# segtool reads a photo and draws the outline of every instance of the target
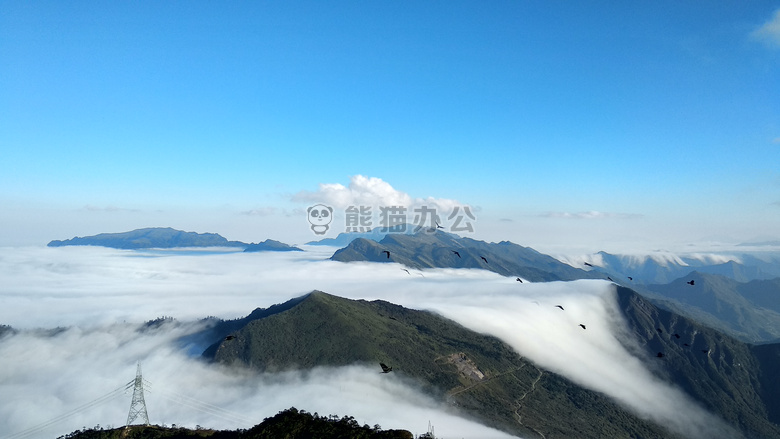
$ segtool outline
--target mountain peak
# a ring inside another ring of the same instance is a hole
[[[304,251],[297,247],[291,246],[282,242],[270,239],[266,239],[266,240],[257,244],[253,243],[248,244],[244,251],[245,252],[277,251]]]
[[[346,247],[335,252],[331,259],[342,262],[362,261],[381,262],[396,262],[411,268],[474,268],[492,271],[504,276],[514,276],[533,281],[571,280],[585,278],[606,278],[602,273],[585,271],[563,263],[552,257],[507,241],[497,244],[462,237],[438,230],[424,231],[412,235],[396,234],[388,234],[379,242],[359,238],[353,241]]]
[[[214,361],[268,371],[329,366],[361,365],[381,373],[380,362],[394,369],[384,380],[404,379],[417,383],[419,390],[446,401],[487,425],[524,437],[537,437],[536,431],[558,431],[562,437],[604,437],[615,431],[631,431],[646,437],[666,437],[660,428],[628,412],[604,396],[582,388],[560,376],[540,369],[497,338],[477,333],[434,313],[410,309],[384,301],[350,300],[315,290],[276,312],[248,322],[218,342],[212,351]],[[584,419],[603,417],[606,410],[614,421],[607,427],[601,423],[586,424],[572,421],[567,415],[575,411]],[[542,389],[562,389],[560,398],[548,399]],[[534,389],[541,389],[535,396],[524,397],[522,405],[518,404],[518,395],[527,395]],[[518,421],[518,417],[535,420],[533,429]]]

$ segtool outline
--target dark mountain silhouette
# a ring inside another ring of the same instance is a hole
[[[48,243],[48,247],[73,246],[100,246],[121,249],[170,248],[191,247],[231,247],[246,248],[248,244],[237,241],[229,241],[225,238],[215,233],[205,233],[187,232],[170,228],[144,228],[127,232],[117,233],[106,233],[84,237],[76,237],[63,241],[55,240]]]
[[[251,252],[274,251],[303,251],[302,249],[277,241],[269,239],[256,244],[254,243],[248,244],[244,251],[245,252]]]
[[[64,439],[126,439],[130,438],[157,439],[167,438],[176,439],[201,439],[205,438],[224,439],[306,439],[314,438],[321,439],[413,439],[412,432],[405,430],[382,430],[378,424],[373,427],[366,425],[361,426],[352,416],[322,416],[297,409],[293,407],[265,420],[260,424],[247,430],[231,430],[216,431],[200,427],[195,430],[185,428],[151,425],[147,426],[139,425],[109,429],[98,428],[78,430],[61,438]]]
[[[8,325],[0,325],[0,339],[1,339],[6,335],[12,335],[16,333],[17,331],[12,327]]]
[[[385,262],[397,262],[411,268],[479,268],[489,270],[505,276],[520,277],[533,281],[572,280],[586,278],[604,278],[604,274],[585,271],[563,263],[552,257],[507,241],[496,243],[489,243],[459,236],[436,230],[432,232],[426,230],[412,235],[398,234],[388,234],[380,242],[359,238],[354,240],[346,247],[335,252],[331,259],[343,262],[362,261]],[[391,251],[391,258],[386,258],[382,251]]]

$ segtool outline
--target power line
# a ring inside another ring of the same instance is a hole
[[[68,418],[85,411],[95,406],[106,402],[124,393],[127,388],[127,384],[110,392],[98,398],[61,415],[51,419],[43,423],[25,430],[6,436],[5,439],[20,439],[28,437],[58,423],[67,419]]]
[[[243,416],[239,414],[205,402],[171,391],[158,391],[156,394],[173,402],[223,419],[229,421],[253,425],[254,420]]]

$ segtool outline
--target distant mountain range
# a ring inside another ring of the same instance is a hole
[[[579,259],[562,259],[572,265],[608,276],[616,282],[629,287],[644,295],[661,307],[691,318],[743,341],[754,343],[780,341],[780,252],[763,251],[754,254],[744,253],[729,255],[710,255],[680,256],[669,253],[657,253],[649,255],[617,255],[601,252]]]
[[[758,279],[768,279],[780,277],[780,253],[764,252],[758,255],[744,252],[731,255],[712,255],[682,256],[670,253],[655,253],[647,255],[619,255],[603,252],[599,252],[578,261],[566,259],[571,265],[602,272],[616,279],[627,280],[630,276],[634,284],[661,284],[670,282],[695,270],[700,273],[717,274],[742,282]]]
[[[694,271],[667,284],[638,285],[636,289],[660,306],[690,317],[741,340],[754,343],[780,340],[780,278],[769,280],[755,280],[748,282],[740,282],[725,276]]]
[[[488,243],[439,231],[423,231],[412,235],[392,233],[387,235],[378,242],[362,238],[358,238],[350,242],[346,247],[335,252],[331,260],[343,262],[363,261],[382,262],[396,262],[411,268],[473,268],[489,270],[505,276],[515,276],[531,281],[548,281],[596,278],[604,279],[608,277],[604,273],[591,272],[570,266],[552,257],[507,241],[496,243]]]
[[[382,227],[373,229],[368,232],[345,232],[341,233],[335,238],[326,238],[316,241],[307,242],[306,245],[317,245],[342,247],[346,246],[354,240],[360,238],[376,241],[381,241],[387,234],[414,234],[417,226],[406,224],[403,224],[392,227]]]
[[[330,258],[342,262],[367,261],[383,263],[395,262],[414,269],[437,268],[463,268],[482,269],[527,281],[538,282],[594,278],[607,279],[632,288],[651,299],[656,305],[697,320],[743,341],[755,343],[780,340],[780,254],[764,251],[757,254],[741,253],[731,259],[718,255],[679,256],[669,253],[656,253],[649,255],[617,255],[601,252],[578,259],[558,259],[510,242],[488,243],[432,229],[418,229],[409,225],[400,225],[391,229],[379,228],[367,233],[343,233],[331,240],[325,239],[311,244],[323,245],[346,244]],[[229,241],[218,234],[186,232],[169,228],[147,228],[121,233],[107,233],[61,241],[51,241],[48,246],[93,245],[123,249],[233,247],[247,252],[268,251],[303,251],[297,247],[269,239],[257,244]],[[685,283],[692,278],[697,283],[694,289]]]
[[[583,270],[601,272],[601,278],[609,277],[619,281],[628,281],[630,276],[632,284],[664,284],[684,276],[694,270],[703,273],[723,275],[738,281],[743,282],[759,279],[771,279],[780,277],[780,251],[771,251],[771,247],[780,247],[780,241],[767,241],[766,242],[739,244],[736,251],[725,254],[711,254],[679,255],[669,252],[654,252],[642,255],[628,254],[611,254],[604,251],[578,258],[567,256],[560,257],[559,261]],[[380,242],[389,235],[418,235],[430,233],[430,228],[415,232],[416,227],[411,225],[400,225],[393,229],[379,228],[363,233],[341,233],[335,238],[329,238],[306,243],[310,245],[323,245],[345,247],[357,239],[364,239]],[[453,235],[459,239],[468,239]],[[739,250],[741,248],[752,250]]]
[[[231,247],[242,249],[247,252],[270,251],[302,251],[302,249],[269,239],[257,244],[249,244],[239,241],[230,241],[216,233],[205,233],[187,232],[170,228],[143,228],[127,232],[115,233],[104,233],[92,236],[80,237],[64,240],[54,240],[48,243],[48,247],[77,246],[99,246],[120,249],[153,249],[224,247]]]
[[[315,291],[310,294],[264,310],[260,308],[245,318],[214,326],[211,336],[219,340],[204,352],[204,356],[216,362],[267,371],[358,364],[379,368],[380,361],[394,368],[392,373],[412,378],[423,385],[424,390],[484,424],[527,438],[608,437],[634,437],[657,438],[678,437],[661,426],[627,411],[605,396],[581,387],[565,378],[531,363],[496,338],[476,333],[433,313],[408,309],[385,301],[350,300]],[[618,302],[630,329],[659,377],[676,383],[707,409],[721,417],[736,430],[724,433],[723,437],[743,437],[780,438],[780,377],[780,345],[748,345],[688,319],[657,307],[628,288],[618,286]]]

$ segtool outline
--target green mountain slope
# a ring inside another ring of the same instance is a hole
[[[382,301],[353,301],[314,291],[290,306],[280,305],[284,310],[250,321],[208,349],[204,355],[218,362],[268,371],[319,366],[337,366],[361,363],[380,371],[380,361],[394,368],[386,379],[395,379],[398,374],[419,383],[420,388],[486,425],[528,438],[542,437],[551,438],[643,437],[648,438],[676,437],[664,429],[632,414],[599,393],[582,388],[559,375],[540,369],[496,338],[476,333],[433,313],[413,310]]]

